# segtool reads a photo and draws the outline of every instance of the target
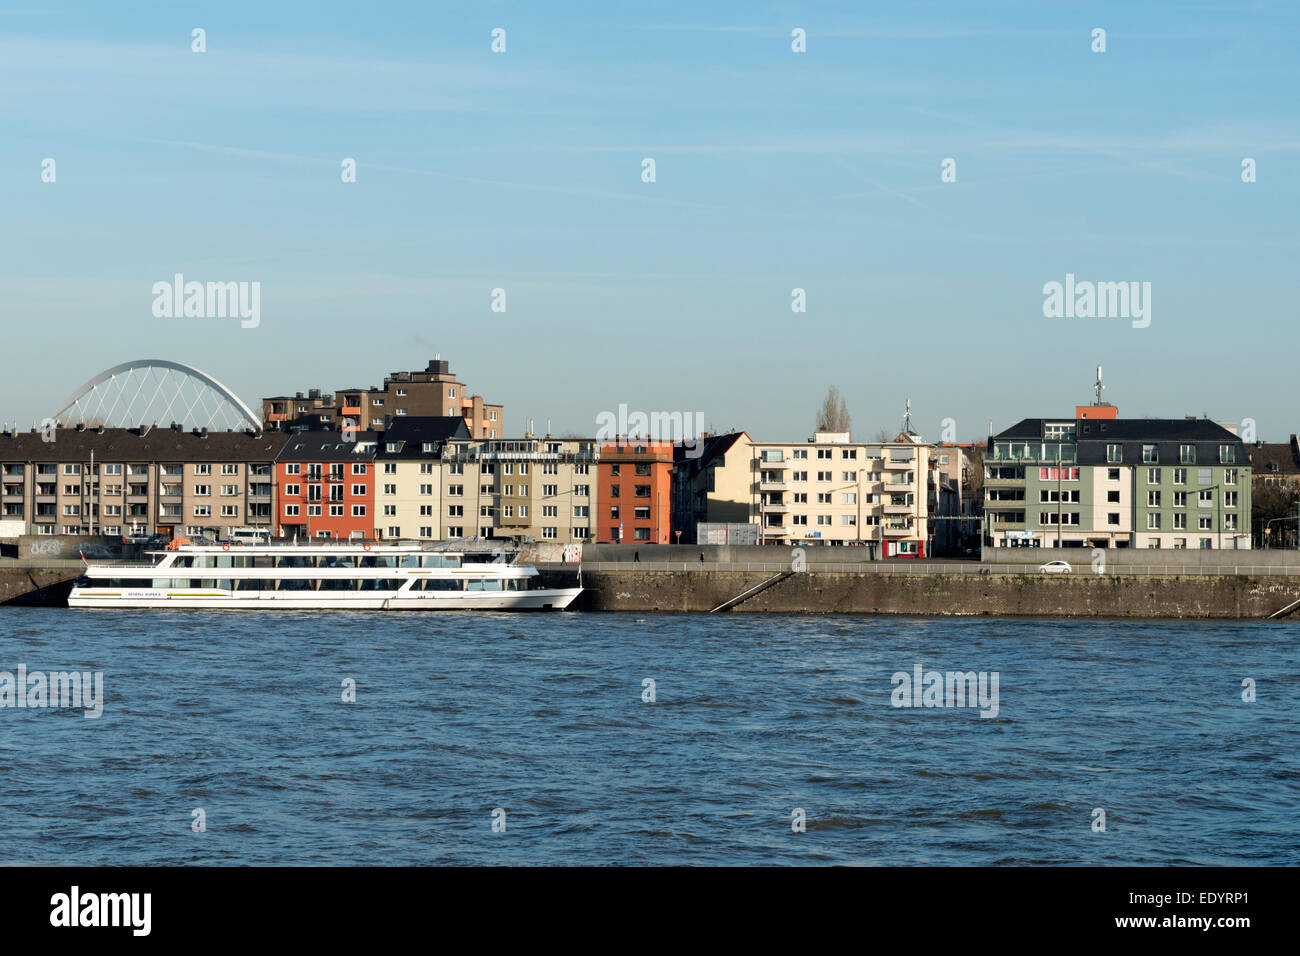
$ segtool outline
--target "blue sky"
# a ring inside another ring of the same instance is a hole
[[[618,408],[702,412],[708,425],[781,440],[806,438],[828,384],[844,391],[859,439],[898,425],[910,397],[918,430],[932,440],[947,417],[965,441],[1026,416],[1058,414],[1087,399],[1098,362],[1122,415],[1250,417],[1269,441],[1297,431],[1290,359],[1300,341],[1296,216],[1300,174],[1295,5],[1283,3],[554,4],[143,3],[27,5],[0,11],[0,303],[4,332],[0,420],[27,425],[53,411],[78,384],[117,361],[154,356],[198,365],[254,404],[265,394],[378,384],[387,371],[422,367],[436,350],[474,391],[506,406],[507,430],[519,434],[527,417],[561,432],[594,433],[597,413]],[[1124,319],[1044,319],[1042,286],[1069,273],[1088,280],[1152,282],[1152,325],[1136,330]],[[227,319],[155,319],[150,286],[180,271],[191,281],[260,281],[263,314],[256,330]],[[358,182],[340,182],[342,158],[358,160]],[[1241,182],[1242,157],[1257,160],[1258,182]],[[207,53],[190,52],[192,28],[206,30]],[[791,52],[792,28],[807,30],[807,53]],[[794,287],[807,290],[807,313],[790,312]],[[492,288],[507,290],[507,312],[490,311]],[[945,157],[957,160],[957,182],[939,182]],[[1092,28],[1106,29],[1106,53],[1091,52]],[[655,158],[657,182],[641,182],[642,158]],[[57,182],[41,182],[43,158],[56,159]],[[506,53],[490,51],[494,27],[506,29]]]

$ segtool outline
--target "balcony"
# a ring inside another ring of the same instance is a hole
[[[346,416],[360,416],[362,411],[360,406],[346,405],[342,407],[342,414]]]
[[[916,458],[900,459],[896,459],[885,457],[882,461],[883,467],[887,470],[906,470],[914,468],[916,464]]]
[[[885,514],[890,515],[909,515],[913,513],[915,509],[915,505],[901,504],[885,504],[883,509]]]
[[[791,509],[790,504],[782,502],[764,502],[760,504],[760,513],[781,514],[789,513]]]
[[[149,500],[148,494],[128,494],[126,497],[127,504],[148,504]]]
[[[887,524],[883,526],[883,532],[886,537],[904,537],[913,536],[915,529],[911,526],[895,526]]]
[[[784,537],[788,536],[792,533],[789,528],[782,526],[762,526],[760,532],[761,535],[767,537]]]
[[[789,482],[783,481],[759,481],[759,492],[787,492],[791,490],[791,486]]]
[[[761,457],[755,460],[755,470],[782,470],[790,468],[790,462],[787,460],[765,460]]]

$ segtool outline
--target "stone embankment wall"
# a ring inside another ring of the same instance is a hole
[[[812,571],[790,575],[726,613],[873,614],[959,616],[986,615],[1076,617],[1201,618],[1263,618],[1300,598],[1300,577],[1207,575],[1179,576],[988,574],[969,573],[931,574],[824,573]],[[771,573],[712,570],[682,571],[583,571],[584,591],[574,606],[575,610],[700,612],[710,610],[770,577]],[[543,572],[549,583],[573,585],[575,572],[551,569]]]

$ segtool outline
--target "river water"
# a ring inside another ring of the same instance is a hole
[[[716,615],[107,612],[8,608],[0,610],[0,672],[98,671],[103,675],[102,716],[72,708],[0,706],[0,863],[149,864],[1300,864],[1300,624]],[[895,689],[894,674],[912,675],[927,671],[984,672],[985,706],[896,707],[925,700]]]

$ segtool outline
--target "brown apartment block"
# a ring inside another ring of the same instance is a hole
[[[383,431],[389,421],[402,417],[461,417],[472,438],[495,439],[504,435],[504,406],[486,403],[481,396],[469,394],[469,389],[450,372],[448,361],[435,357],[423,371],[397,371],[386,376],[382,388],[344,388],[328,394],[316,389],[293,396],[278,396],[262,399],[263,421],[268,429],[292,430],[306,428],[342,429],[349,418],[360,431]]]
[[[273,462],[289,436],[276,433],[185,431],[178,425],[166,428],[59,428],[48,443],[40,432],[0,432],[0,520],[26,534],[113,535],[133,533],[228,537],[228,530],[237,527],[272,527],[275,511]]]

